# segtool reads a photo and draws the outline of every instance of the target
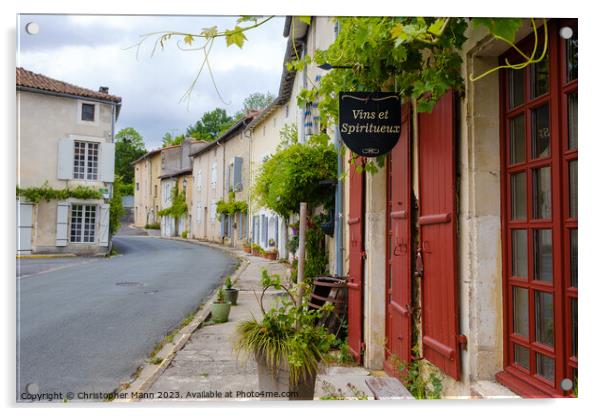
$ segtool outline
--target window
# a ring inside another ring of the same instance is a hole
[[[95,120],[95,106],[94,104],[82,103],[81,112],[81,120],[83,121],[87,121],[94,122]]]
[[[155,183],[154,188],[154,196],[156,199],[157,195],[158,187]]]
[[[136,182],[136,191],[139,191],[139,182]]]
[[[70,241],[74,243],[93,243],[95,240],[96,207],[97,205],[72,205],[71,210],[71,226]]]
[[[74,143],[74,173],[73,175],[74,179],[93,180],[98,180],[99,144],[99,143],[76,141]]]
[[[211,185],[212,189],[216,189],[217,179],[217,169],[216,162],[214,161],[211,168]]]
[[[568,25],[573,27],[573,38],[565,40],[557,36],[551,36],[547,57],[539,63],[521,70],[508,70],[501,74],[503,78],[502,95],[505,103],[501,121],[504,132],[501,139],[505,155],[502,167],[503,178],[504,222],[503,236],[504,248],[504,306],[506,310],[504,371],[497,378],[521,394],[521,385],[526,383],[544,396],[558,396],[566,394],[559,385],[564,378],[575,380],[577,373],[577,109],[577,40],[576,21],[551,21],[549,33],[557,34],[559,27]],[[533,41],[533,36],[525,40],[522,46],[528,50]],[[518,59],[512,52],[502,58],[512,61]]]

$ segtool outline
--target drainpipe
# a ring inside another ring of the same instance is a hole
[[[335,260],[335,276],[343,276],[343,227],[342,223],[343,217],[343,184],[342,180],[343,170],[343,156],[340,133],[338,125],[335,125],[335,149],[337,153],[337,182],[335,196]]]

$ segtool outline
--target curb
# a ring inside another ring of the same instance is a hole
[[[178,332],[174,337],[174,342],[166,344],[163,347],[155,356],[164,357],[160,364],[157,365],[146,362],[143,366],[138,377],[132,383],[128,388],[120,392],[130,398],[114,400],[117,403],[138,402],[170,364],[177,352],[183,348],[195,331],[203,325],[209,318],[211,314],[211,304],[215,299],[222,282],[211,294],[208,300],[196,314],[192,321]],[[162,238],[164,239],[177,240],[220,249],[239,259],[241,263],[237,270],[231,276],[232,281],[236,282],[250,263],[247,259],[241,256],[233,249],[215,244],[175,237]]]
[[[17,260],[18,259],[35,259],[56,258],[64,258],[77,257],[76,254],[72,253],[63,253],[61,254],[36,254],[20,255],[16,255]]]

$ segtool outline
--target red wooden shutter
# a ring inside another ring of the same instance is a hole
[[[394,375],[396,369],[392,367],[389,359],[391,355],[395,356],[403,362],[409,363],[411,359],[411,317],[410,313],[411,297],[411,255],[412,251],[411,228],[411,167],[410,148],[411,120],[409,104],[405,104],[402,109],[402,128],[400,140],[390,153],[388,169],[388,245],[387,256],[388,260],[387,277],[386,312],[386,325],[387,341],[385,369],[389,374]]]
[[[419,152],[420,214],[419,221],[421,237],[420,251],[423,259],[424,271],[422,285],[422,298],[423,356],[456,380],[460,377],[460,352],[458,348],[458,323],[456,237],[456,198],[455,169],[454,98],[452,92],[448,92],[436,105],[432,112],[420,114],[419,121]]]
[[[348,289],[348,345],[357,363],[361,361],[363,316],[362,309],[363,287],[363,205],[364,183],[364,174],[356,171],[356,167],[352,164],[350,168],[350,201],[348,218],[349,232],[349,273],[347,285]],[[360,164],[359,160],[355,162]]]

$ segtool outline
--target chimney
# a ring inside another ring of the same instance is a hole
[[[109,92],[109,87],[104,86],[100,86],[99,88],[99,92],[101,93],[108,94]]]

